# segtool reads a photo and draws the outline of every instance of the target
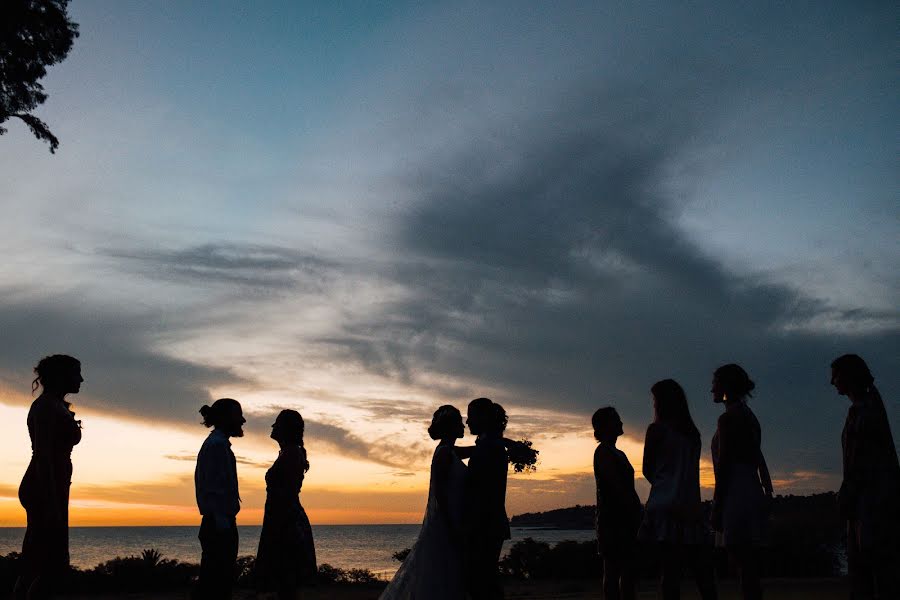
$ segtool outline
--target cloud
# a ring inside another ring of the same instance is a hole
[[[464,10],[437,8],[391,24],[390,41],[372,48],[370,78],[356,76],[321,125],[321,143],[298,159],[272,139],[249,140],[269,153],[220,152],[230,139],[183,128],[148,137],[174,115],[166,104],[144,125],[112,106],[98,114],[130,129],[134,140],[162,140],[162,147],[111,145],[96,115],[66,111],[86,142],[47,178],[42,150],[25,141],[38,160],[12,161],[3,278],[29,289],[0,300],[0,377],[26,392],[33,362],[49,352],[69,352],[83,359],[86,381],[79,403],[164,424],[194,423],[212,388],[302,394],[366,413],[360,422],[308,421],[308,436],[338,453],[404,471],[425,461],[427,449],[368,432],[381,421],[425,422],[433,409],[409,397],[454,402],[488,394],[511,410],[511,430],[527,436],[577,434],[596,406],[615,404],[633,435],[642,434],[651,413],[647,389],[658,379],[675,376],[686,389],[707,443],[719,411],[707,403],[710,371],[723,362],[740,361],[759,385],[752,404],[763,424],[768,461],[790,486],[795,471],[836,472],[844,403],[827,385],[827,365],[837,354],[854,350],[869,359],[885,398],[899,397],[900,334],[896,309],[868,305],[870,276],[855,268],[841,307],[829,302],[836,267],[852,237],[871,241],[890,264],[893,219],[872,219],[871,205],[895,198],[878,187],[828,193],[802,213],[784,240],[822,239],[816,221],[830,211],[840,226],[814,266],[799,256],[793,267],[809,276],[773,275],[749,256],[773,246],[767,233],[793,205],[787,193],[744,204],[771,191],[766,185],[815,163],[834,173],[791,180],[808,195],[870,172],[840,166],[842,154],[813,155],[812,149],[840,147],[865,159],[885,147],[852,129],[846,137],[825,126],[865,120],[895,38],[891,19],[870,5],[760,7],[716,2],[690,8],[594,5],[566,11],[534,5],[470,3]],[[684,227],[689,198],[710,188],[711,174],[730,161],[742,167],[726,171],[748,195],[699,194],[709,213],[732,206],[703,236]],[[755,141],[781,170],[762,170],[747,141]],[[299,239],[329,252],[293,248],[270,240]],[[884,278],[878,297],[896,297],[897,279]],[[712,237],[738,250],[738,262],[709,242]],[[560,480],[556,490],[569,485],[587,494],[587,482]],[[888,405],[897,432],[898,405]],[[209,131],[229,131],[213,118]],[[296,165],[294,186],[283,181]]]
[[[383,436],[367,439],[338,424],[313,420],[305,418],[305,444],[322,443],[339,455],[354,459],[367,461],[404,471],[412,465],[417,465],[427,459],[428,449],[423,443],[408,444],[390,436]],[[270,413],[257,413],[246,417],[248,421],[244,430],[256,434],[269,433],[271,424],[278,412],[274,411]]]
[[[245,381],[227,370],[186,361],[166,355],[155,344],[156,336],[165,331],[166,320],[162,315],[145,313],[131,314],[105,306],[87,305],[75,294],[69,296],[0,303],[0,330],[3,338],[0,347],[0,374],[13,388],[23,389],[31,383],[33,367],[41,357],[56,353],[71,354],[80,360],[85,381],[80,395],[74,400],[96,410],[134,417],[151,422],[178,423],[197,423],[197,408],[211,400],[209,389],[215,387],[245,385]]]
[[[452,145],[416,160],[412,152],[392,176],[403,204],[394,211],[395,223],[384,253],[398,258],[381,276],[404,292],[369,313],[343,322],[343,333],[327,338],[342,358],[351,359],[374,374],[424,388],[423,379],[456,381],[462,390],[489,390],[502,403],[525,408],[548,408],[586,416],[599,405],[618,405],[630,430],[642,432],[650,415],[649,388],[655,380],[673,376],[685,385],[708,443],[718,410],[708,405],[708,382],[715,367],[733,361],[743,364],[758,383],[758,396],[751,401],[764,426],[764,447],[782,469],[838,469],[839,434],[845,405],[828,386],[828,363],[841,352],[856,351],[868,358],[888,398],[900,391],[895,363],[900,356],[900,329],[897,311],[840,310],[796,284],[775,283],[757,272],[739,269],[688,234],[679,224],[680,189],[699,185],[712,151],[697,144],[715,137],[723,121],[736,118],[725,109],[786,75],[772,70],[767,58],[796,42],[783,31],[772,32],[766,18],[756,15],[738,28],[750,36],[740,39],[706,31],[688,48],[665,36],[616,68],[599,68],[574,83],[563,75],[521,104],[499,83],[476,102],[468,95],[446,94],[428,98],[440,103],[440,114],[459,116],[457,121],[433,123],[437,127],[458,126]],[[424,136],[435,108],[413,105],[402,117],[412,130],[406,137]],[[439,76],[466,88],[469,64],[462,59]],[[666,45],[671,52],[642,71],[639,59]],[[666,32],[700,25],[682,15]],[[784,69],[803,71],[798,56],[787,55]],[[522,74],[508,65],[512,73],[497,72],[501,83]],[[504,59],[488,56],[482,69],[496,68]],[[736,235],[752,234],[739,222],[732,224]],[[527,67],[538,70],[545,64],[538,58]],[[694,173],[678,171],[693,162]]]
[[[409,423],[422,424],[429,423],[436,407],[419,404],[409,401],[401,401],[385,399],[357,400],[355,407],[365,411],[378,420],[402,421]]]
[[[235,286],[268,289],[287,289],[302,284],[312,291],[320,289],[327,272],[337,265],[318,256],[282,247],[262,245],[227,243],[211,243],[175,250],[127,249],[109,249],[100,251],[105,255],[120,261],[120,268],[127,269],[131,267],[148,277],[195,285],[199,284]]]
[[[259,468],[269,468],[271,465],[271,461],[268,462],[255,460],[235,454],[236,463],[239,464]],[[197,454],[185,453],[180,454],[169,454],[164,456],[164,458],[172,460],[188,462],[196,462],[197,458]]]

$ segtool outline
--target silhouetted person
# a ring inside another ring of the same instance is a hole
[[[663,600],[678,600],[680,592],[683,567],[686,562],[693,572],[701,597],[705,600],[711,600],[717,597],[712,564],[710,531],[703,515],[700,493],[699,468],[701,449],[701,436],[690,414],[686,396],[682,387],[671,378],[655,383],[651,389],[654,411],[654,420],[646,431],[642,467],[643,474],[651,486],[639,535],[640,540],[659,544],[661,560],[661,586]]]
[[[635,596],[635,566],[638,528],[641,521],[641,504],[634,486],[634,470],[626,455],[616,447],[616,439],[623,434],[623,424],[616,410],[612,406],[597,409],[592,418],[595,439],[599,442],[594,452],[593,463],[597,499],[595,520],[598,550],[603,559],[603,587],[605,600],[633,600]]]
[[[452,405],[443,405],[436,410],[428,430],[429,436],[439,442],[434,452],[431,466],[429,491],[425,514],[418,537],[401,566],[378,600],[409,600],[413,599],[446,600],[462,600],[466,597],[463,567],[463,515],[467,468],[454,451],[455,442],[465,434],[461,413]]]
[[[272,426],[271,438],[278,442],[280,448],[278,457],[266,474],[266,499],[264,516],[255,565],[262,589],[274,588],[281,600],[295,599],[298,585],[313,581],[317,572],[315,549],[310,522],[299,500],[299,495],[309,464],[303,443],[304,423],[301,415],[296,410],[282,410]]]
[[[743,368],[735,364],[726,364],[714,372],[711,392],[715,403],[724,403],[725,410],[718,420],[717,429],[712,441],[712,455],[716,480],[711,519],[719,544],[725,547],[739,572],[744,600],[755,600],[762,597],[759,548],[762,542],[773,491],[771,479],[761,449],[761,430],[759,422],[747,404],[747,400],[755,386]]]
[[[469,460],[466,481],[465,506],[465,562],[467,590],[474,600],[503,598],[503,588],[499,577],[498,564],[504,540],[510,539],[509,521],[505,509],[508,457],[501,437],[507,423],[506,413],[500,406],[485,398],[477,398],[468,405],[467,423],[472,434],[477,436],[475,448]]]
[[[23,542],[19,576],[14,591],[14,598],[34,600],[50,597],[69,567],[68,534],[68,507],[72,473],[71,451],[81,440],[80,422],[76,421],[65,396],[78,393],[82,382],[81,365],[77,359],[66,355],[54,355],[42,358],[34,369],[36,376],[32,383],[32,392],[41,387],[41,393],[31,406],[26,420],[32,447],[32,457],[19,488],[19,499],[27,514],[27,528]]]
[[[245,422],[240,405],[237,401],[229,398],[222,398],[214,402],[212,406],[204,406],[200,409],[204,426],[214,428],[204,442],[198,455],[195,473],[195,488],[198,507],[202,517],[199,535],[202,552],[199,577],[192,596],[199,600],[231,598],[231,591],[235,577],[235,565],[238,549],[238,533],[236,525],[236,516],[240,509],[236,461],[228,438],[243,436],[242,426]]]
[[[840,515],[847,523],[847,549],[848,569],[851,581],[851,598],[900,598],[897,571],[900,561],[897,550],[900,543],[900,526],[898,522],[900,507],[900,466],[885,407],[872,375],[863,359],[856,355],[848,354],[837,358],[831,365],[831,382],[839,394],[847,396],[851,403],[842,434],[843,479],[839,494]]]

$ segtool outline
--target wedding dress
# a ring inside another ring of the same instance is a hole
[[[465,597],[463,578],[461,549],[451,536],[446,518],[441,514],[436,493],[436,474],[434,466],[440,455],[450,453],[450,467],[445,471],[450,524],[456,532],[457,540],[461,532],[466,467],[456,455],[452,446],[438,445],[433,456],[427,507],[418,539],[388,586],[378,600],[459,600]]]

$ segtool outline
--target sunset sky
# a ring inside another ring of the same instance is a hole
[[[711,486],[708,448],[721,407],[712,404],[708,386],[715,366],[738,361],[758,384],[751,404],[763,427],[763,445],[780,494],[835,490],[840,481],[840,434],[848,402],[829,387],[829,361],[848,351],[868,360],[886,403],[896,440],[900,427],[900,233],[895,3],[885,2],[695,3],[541,2],[74,2],[69,9],[81,32],[70,55],[43,80],[50,97],[37,113],[62,141],[55,156],[14,120],[0,144],[0,526],[25,524],[16,489],[31,455],[26,426],[33,366],[44,354],[71,353],[83,362],[83,393],[70,397],[84,426],[83,442],[74,449],[72,525],[196,524],[192,463],[206,433],[198,408],[222,395],[239,399],[248,418],[245,438],[234,440],[243,502],[239,524],[261,523],[266,469],[278,453],[268,429],[280,408],[297,408],[306,419],[310,469],[301,498],[314,524],[418,522],[424,509],[432,447],[425,429],[436,406],[488,396],[508,408],[510,436],[531,438],[542,453],[538,473],[510,477],[509,514],[593,502],[591,414],[599,406],[616,405],[626,425],[622,446],[640,474],[643,432],[652,418],[649,386],[671,376],[684,385],[704,441],[703,483]]]

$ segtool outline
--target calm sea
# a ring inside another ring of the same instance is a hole
[[[70,551],[72,564],[82,568],[89,568],[117,556],[138,555],[143,549],[156,548],[167,558],[199,563],[200,550],[197,527],[72,527],[70,531]],[[343,568],[366,568],[384,577],[391,577],[400,564],[392,559],[393,553],[411,546],[418,535],[420,525],[313,525],[318,564],[326,563]],[[528,528],[512,528],[512,539],[507,544],[529,537],[552,544],[564,540],[585,541],[595,539],[593,530],[559,530]],[[25,528],[0,528],[0,555],[20,550]],[[240,531],[240,555],[255,555],[260,531],[259,526],[241,526]]]

